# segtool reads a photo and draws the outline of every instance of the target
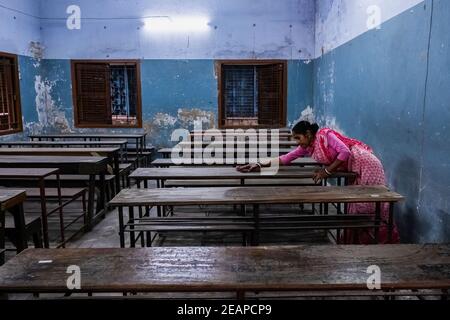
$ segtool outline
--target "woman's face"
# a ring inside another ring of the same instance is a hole
[[[308,132],[305,134],[292,133],[292,135],[294,139],[297,143],[299,145],[303,148],[306,148],[310,146],[312,142],[313,138],[313,137],[310,131],[306,131]]]

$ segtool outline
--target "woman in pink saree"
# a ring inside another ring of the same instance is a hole
[[[367,145],[360,141],[342,135],[336,131],[328,128],[319,129],[318,124],[312,124],[306,121],[301,121],[294,126],[292,130],[292,134],[294,138],[299,144],[298,148],[287,154],[279,157],[280,165],[288,165],[294,160],[300,157],[310,156],[318,162],[324,165],[322,169],[316,172],[313,178],[316,183],[326,178],[337,171],[348,171],[357,173],[357,177],[353,183],[355,185],[386,185],[384,170],[381,162],[373,153],[372,149]],[[345,242],[349,244],[368,244],[372,243],[371,237],[366,230],[348,230]],[[375,204],[365,203],[348,204],[348,214],[369,213],[375,213]],[[238,167],[237,170],[243,172],[258,171],[263,166],[270,166],[271,162],[264,164],[260,163],[247,165]],[[380,237],[380,243],[388,243],[388,229],[384,224],[380,229],[379,233]],[[383,220],[387,221],[389,213],[388,204],[381,205],[381,216]],[[391,243],[399,243],[399,235],[396,226],[394,225]],[[339,242],[343,242],[342,237]]]

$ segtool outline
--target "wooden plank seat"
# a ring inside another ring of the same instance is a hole
[[[450,287],[448,268],[450,261],[450,244],[434,244],[420,245],[400,244],[367,246],[353,245],[312,245],[245,247],[165,247],[143,248],[73,248],[61,250],[51,249],[29,249],[12,258],[0,270],[0,293],[58,293],[62,294],[79,293],[96,293],[100,294],[134,292],[233,292],[243,299],[246,292],[297,292],[317,294],[335,292],[362,292],[383,295],[388,291],[394,293],[407,291],[406,296],[418,296],[422,290],[438,290],[447,297]],[[68,265],[78,265],[82,271],[82,286],[74,290],[67,288],[67,269]],[[367,270],[370,265],[377,265],[382,272],[381,290],[370,290],[367,285],[368,276]]]
[[[71,188],[76,187],[86,187],[89,183],[89,175],[60,175],[61,184],[63,187],[67,187]],[[106,200],[109,201],[116,194],[115,189],[116,191],[115,185],[116,181],[114,175],[105,175],[106,193]],[[46,182],[50,186],[54,187],[57,180],[55,177],[49,176],[51,177],[46,178]],[[100,177],[96,176],[95,181],[95,185],[99,190],[101,186],[101,181]]]
[[[60,234],[61,240],[58,245],[58,247],[66,246],[64,245],[77,235],[85,230],[87,226],[87,217],[86,198],[87,188],[61,188],[61,202],[54,208],[47,212],[47,217],[58,211],[59,213]],[[66,224],[64,220],[65,214],[59,208],[64,208],[78,199],[80,199],[82,207],[81,214],[71,217],[71,221]],[[52,201],[59,201],[58,188],[45,188],[45,199]],[[40,190],[37,188],[25,188],[27,199],[34,200],[40,199]],[[82,223],[81,227],[74,231],[70,237],[66,238],[65,233],[66,230],[80,220],[82,218]]]
[[[220,180],[211,179],[209,180],[166,180],[164,186],[167,187],[205,187],[228,186],[265,186],[284,185],[307,186],[312,186],[317,184],[308,180],[278,179],[246,179],[245,183],[246,184],[242,185],[240,179],[234,179]]]
[[[145,243],[150,247],[153,240],[148,238],[148,232],[221,232],[243,232],[243,245],[248,244],[248,235],[253,235],[254,230],[267,231],[317,230],[360,229],[373,229],[376,225],[383,224],[382,220],[377,221],[373,215],[329,215],[325,216],[309,215],[262,215],[258,221],[259,225],[257,228],[255,218],[251,217],[234,216],[182,217],[169,217],[159,218],[149,217],[137,218],[129,221],[124,227],[124,232],[131,233],[137,233],[136,242],[141,237],[147,236]]]
[[[141,152],[137,151],[128,151],[127,154],[128,155],[127,159],[130,160],[130,159],[138,162],[139,163],[139,167],[143,166],[144,167],[148,167],[152,160],[152,158],[154,154],[154,152],[150,151],[145,151]]]
[[[31,215],[25,214],[25,226],[26,238],[27,240],[32,239],[35,248],[43,248],[42,231],[42,226],[41,217],[38,215]],[[19,235],[15,227],[14,222],[14,217],[7,215],[5,221],[5,235],[17,249],[17,242]]]
[[[119,166],[119,170],[122,184],[123,188],[130,187],[130,181],[129,176],[132,170],[134,169],[135,165],[132,164],[134,163],[121,163]]]

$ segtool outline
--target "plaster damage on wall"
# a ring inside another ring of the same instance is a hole
[[[168,113],[158,112],[149,120],[144,120],[143,128],[147,132],[152,144],[159,147],[170,146],[174,143],[169,140],[173,131],[179,128],[193,131],[195,123],[201,123],[204,130],[215,127],[215,112],[204,110],[197,108],[187,109],[189,108],[179,108],[177,112],[176,116]]]
[[[52,89],[55,83],[52,81],[43,80],[41,76],[35,76],[35,83],[34,87],[36,95],[35,102],[36,110],[38,117],[38,123],[28,123],[27,126],[32,132],[44,132],[48,131],[67,132],[71,130],[64,111],[59,109],[52,97]]]

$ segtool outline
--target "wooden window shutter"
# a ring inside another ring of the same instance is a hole
[[[111,95],[110,94],[110,74],[109,65],[105,63],[77,63],[75,68],[76,76],[76,104],[78,124],[85,125],[107,125],[112,124]]]
[[[283,64],[272,64],[268,65],[264,65],[258,66],[257,72],[258,78],[259,95],[258,100],[258,121],[259,125],[269,127],[278,127],[281,122],[283,99],[283,76],[284,69]]]
[[[14,86],[13,71],[14,63],[12,59],[6,58],[0,58],[0,130],[6,130],[13,129],[17,128],[18,123],[16,114],[15,113],[15,103]]]

